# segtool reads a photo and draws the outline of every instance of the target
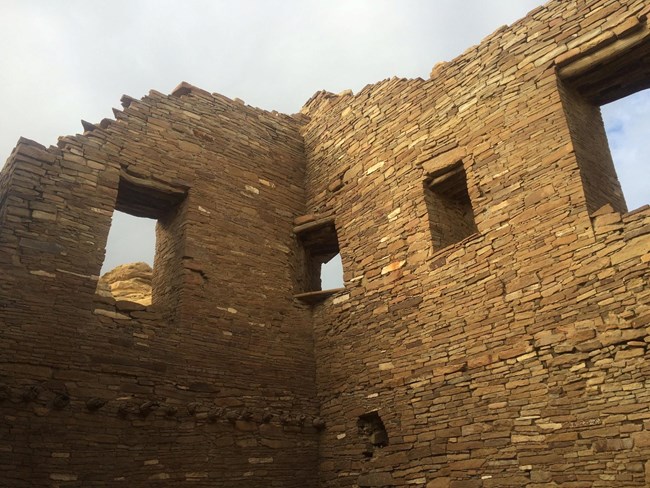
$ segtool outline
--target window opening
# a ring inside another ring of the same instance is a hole
[[[111,296],[117,300],[136,302],[147,306],[157,301],[170,304],[173,300],[171,296],[175,287],[172,282],[182,275],[180,268],[181,224],[180,226],[181,202],[185,196],[185,190],[179,190],[146,180],[142,180],[123,174],[120,179],[115,207],[107,242],[105,259],[101,271],[102,275],[98,283],[97,293],[104,296]]]
[[[648,158],[637,158],[644,153],[634,147],[634,139],[641,140],[645,131],[646,140],[649,131],[645,129],[650,97],[650,36],[646,25],[640,28],[601,46],[587,56],[579,57],[558,68],[559,87],[582,183],[587,209],[590,215],[608,203],[618,213],[627,213],[628,206],[635,208],[648,202]],[[627,192],[624,198],[621,182]]]
[[[473,210],[467,188],[466,174],[462,162],[458,162],[428,175],[424,182],[425,201],[427,206],[429,223],[434,249],[441,249],[460,241],[477,232]]]
[[[650,160],[647,156],[647,142],[650,137],[650,90],[645,90],[602,106],[601,110],[605,129],[614,166],[628,209],[635,209],[650,203]]]
[[[304,257],[304,275],[298,279],[302,292],[295,297],[313,304],[341,290],[343,286],[343,272],[337,234],[333,218],[315,219],[294,228],[294,232],[297,236],[302,246]]]
[[[306,253],[307,281],[307,291],[321,291],[325,289],[322,282],[322,273],[325,263],[328,263],[339,254],[338,240],[333,220],[329,219],[324,221],[315,221],[312,226],[306,228],[299,235]]]

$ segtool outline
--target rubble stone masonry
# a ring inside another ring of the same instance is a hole
[[[650,87],[650,6],[643,0],[553,0],[510,27],[505,26],[451,62],[435,65],[429,79],[391,79],[367,86],[357,94],[318,92],[296,116],[269,113],[183,83],[169,96],[154,91],[139,101],[126,96],[115,120],[84,124],[84,135],[64,137],[51,149],[21,138],[0,175],[0,413],[0,485],[11,487],[175,486],[262,487],[590,488],[650,486],[650,206],[628,212],[613,166],[598,106]],[[158,220],[151,307],[95,293],[113,209]],[[337,240],[345,273],[345,289],[318,291],[313,275],[324,254],[335,252]]]

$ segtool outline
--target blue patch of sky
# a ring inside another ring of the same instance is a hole
[[[606,105],[601,108],[604,123],[615,167],[629,210],[633,210],[644,205],[650,204],[650,153],[648,149],[650,141],[650,90],[645,90]]]

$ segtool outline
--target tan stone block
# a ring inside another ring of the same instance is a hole
[[[478,479],[469,479],[467,480],[456,480],[450,482],[449,488],[481,488],[483,484],[482,480]]]
[[[384,267],[380,270],[382,275],[395,271],[399,269],[404,265],[406,261],[395,261]]]
[[[623,350],[617,352],[615,358],[616,360],[620,360],[629,359],[637,357],[641,357],[645,355],[645,350],[642,348],[633,348],[629,349]]]
[[[194,154],[200,153],[202,150],[201,146],[195,143],[194,143],[187,141],[179,140],[178,143],[179,149],[185,152],[191,153]]]
[[[514,443],[543,442],[547,439],[545,435],[521,435],[513,434],[511,437],[511,441]]]
[[[632,433],[631,436],[634,442],[634,447],[641,448],[650,447],[650,431],[644,429],[644,431]]]
[[[422,165],[423,170],[428,174],[437,171],[463,160],[467,153],[465,147],[457,147],[441,154],[430,160],[423,162]]]
[[[614,437],[618,437],[620,434],[620,427],[614,426],[609,427],[605,427],[585,430],[579,433],[580,438],[605,437],[613,438]]]
[[[450,488],[451,478],[445,477],[440,477],[428,482],[426,486],[426,488]]]
[[[453,471],[459,471],[474,470],[479,468],[485,464],[486,459],[468,459],[456,461],[449,463],[449,469]]]
[[[618,37],[621,38],[642,28],[643,26],[638,17],[632,16],[627,19],[622,23],[617,26],[613,29],[613,33]]]
[[[631,259],[637,258],[650,253],[650,234],[646,235],[640,236],[627,242],[625,246],[619,251],[612,255],[611,260],[612,264],[615,265],[619,264]]]
[[[465,436],[482,433],[494,429],[489,424],[479,423],[473,423],[475,424],[463,425],[462,428],[462,435]]]
[[[547,454],[531,455],[519,455],[519,465],[531,465],[534,467],[538,465],[546,465],[559,464],[563,463],[563,457],[556,453],[545,453]]]

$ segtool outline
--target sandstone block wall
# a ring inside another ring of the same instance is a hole
[[[1,480],[9,486],[212,486],[489,488],[494,487],[641,487],[650,484],[650,409],[648,349],[650,342],[650,207],[627,210],[606,143],[598,106],[650,86],[650,34],[647,1],[555,0],[489,37],[453,61],[435,66],[429,79],[390,79],[366,87],[358,94],[318,92],[295,117],[265,112],[184,84],[168,97],[154,91],[140,101],[125,97],[115,120],[85,125],[84,135],[62,138],[56,149],[21,140],[0,177],[0,340]],[[94,293],[113,209],[158,219],[151,307]],[[339,249],[346,277],[344,290],[318,290],[318,259]]]
[[[2,423],[0,467],[3,486],[145,486],[190,483],[194,486],[247,486],[266,484],[299,487],[314,485],[316,478],[317,432],[312,423],[317,414],[309,307],[292,299],[297,280],[291,269],[302,267],[302,255],[292,235],[293,219],[304,213],[303,146],[296,120],[183,86],[171,97],[154,92],[140,101],[124,98],[124,111],[116,113],[116,121],[87,126],[83,135],[61,139],[58,148],[46,148],[22,139],[2,174],[2,221],[0,225],[0,302],[2,326],[0,369]],[[95,293],[113,208],[159,219],[152,307],[98,297]]]
[[[648,486],[650,482],[648,439],[650,432],[649,366],[646,359],[650,337],[650,210],[647,206],[627,215],[597,107],[608,97],[621,97],[649,84],[647,6],[646,2],[560,1],[547,4],[512,26],[500,30],[452,62],[435,66],[428,80],[389,79],[366,87],[356,95],[319,93],[304,107],[310,119],[303,130],[307,153],[307,189],[309,210],[334,214],[346,279],[346,290],[314,310],[318,391],[321,413],[328,425],[320,444],[321,486],[532,487]],[[476,230],[468,231],[464,217],[448,218],[447,246],[432,229],[430,217],[448,214],[448,207],[427,197],[428,181],[462,162]],[[387,445],[375,444],[358,422],[375,411],[385,426]]]

